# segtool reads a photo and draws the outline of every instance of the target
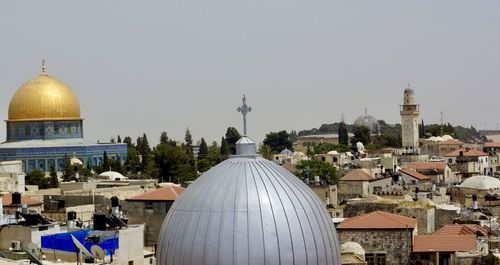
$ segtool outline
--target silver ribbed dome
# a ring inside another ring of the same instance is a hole
[[[363,126],[369,128],[371,134],[379,135],[380,133],[380,125],[377,119],[373,116],[364,112],[366,113],[360,116],[355,120],[354,124],[357,128]]]
[[[340,254],[338,238],[332,222],[323,205],[311,189],[288,171],[272,162],[256,156],[241,155],[233,157],[221,163],[203,174],[175,201],[164,221],[160,234],[157,252],[158,264],[165,265],[256,264],[318,264],[340,265]]]

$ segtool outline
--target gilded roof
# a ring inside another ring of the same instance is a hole
[[[8,117],[8,121],[26,121],[49,120],[76,120],[80,119],[80,106],[76,96],[69,87],[59,80],[43,73],[39,75],[23,84],[17,91],[12,98],[9,106]]]

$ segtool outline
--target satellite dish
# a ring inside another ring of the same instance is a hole
[[[91,248],[91,252],[96,259],[101,260],[105,258],[105,253],[103,249],[99,246],[97,245],[93,245]]]
[[[77,248],[78,248],[80,252],[90,257],[94,258],[94,257],[78,240],[79,239],[76,239],[72,234],[71,237],[73,241],[73,242]]]
[[[40,248],[36,245],[35,244],[30,242],[25,248],[24,246],[25,253],[27,254],[29,261],[39,265],[43,265],[41,260],[40,259]]]

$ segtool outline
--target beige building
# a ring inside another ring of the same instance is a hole
[[[445,136],[432,137],[425,139],[420,142],[422,154],[423,153],[427,154],[431,157],[442,157],[449,153],[459,149],[463,147],[463,142],[459,141],[448,135],[443,135]]]
[[[339,181],[339,197],[346,199],[358,197],[364,197],[370,195],[369,186],[370,181],[377,179],[362,169],[356,169],[351,171],[342,177]]]
[[[15,161],[0,161],[0,191],[7,192],[15,192],[24,193],[25,189],[25,175],[22,168],[22,161],[19,160]]]
[[[412,162],[401,165],[404,168],[412,169],[418,172],[431,178],[432,183],[441,186],[448,186],[457,183],[461,182],[460,177],[453,173],[451,169],[446,162]]]
[[[156,245],[163,221],[173,203],[185,189],[181,187],[172,184],[165,187],[126,199],[127,205],[127,214],[130,224],[145,224],[145,231],[144,229],[145,237],[145,246],[152,247]]]

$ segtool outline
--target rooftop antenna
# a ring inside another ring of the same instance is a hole
[[[441,111],[440,112],[440,121],[441,127],[443,124],[443,113],[445,112]]]
[[[243,115],[243,128],[244,136],[247,136],[247,124],[246,117],[248,113],[252,111],[252,108],[246,104],[246,97],[247,96],[243,95],[242,102],[243,102],[242,106],[238,107],[237,110],[239,112]]]
[[[45,72],[45,62],[46,62],[45,58],[42,58],[41,63],[41,69],[42,75],[43,75],[47,74]]]
[[[365,106],[365,115],[368,114],[367,109]]]
[[[341,114],[341,122],[345,123],[345,117],[343,111]]]

